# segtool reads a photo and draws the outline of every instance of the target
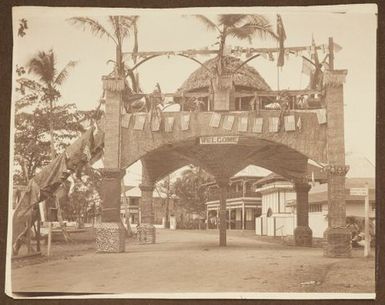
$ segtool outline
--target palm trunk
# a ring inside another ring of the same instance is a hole
[[[122,47],[121,43],[118,43],[116,47],[116,61],[118,76],[120,77],[124,77],[124,71],[122,59]]]
[[[53,102],[54,101],[50,100],[49,111],[49,125],[50,143],[50,147],[51,159],[52,161],[55,157],[56,151],[55,153],[54,140],[54,134],[53,117]]]
[[[224,27],[222,32],[220,36],[221,36],[220,41],[218,57],[218,75],[219,77],[222,73],[224,64],[224,51],[226,40],[226,35],[227,37],[226,31],[226,27]]]

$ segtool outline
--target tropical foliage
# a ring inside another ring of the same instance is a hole
[[[75,66],[75,62],[70,62],[61,70],[57,72],[55,53],[51,50],[47,52],[40,52],[28,62],[27,67],[17,66],[16,71],[18,77],[16,81],[18,85],[16,89],[17,100],[15,102],[15,143],[14,149],[15,155],[15,173],[14,177],[15,183],[24,184],[30,179],[59,152],[64,150],[71,140],[84,130],[84,121],[89,119],[92,114],[85,111],[83,112],[78,111],[75,104],[58,104],[61,96],[60,87],[69,76],[70,69]]]
[[[223,62],[223,58],[226,54],[225,53],[226,41],[228,37],[231,37],[242,40],[247,40],[251,43],[253,38],[256,37],[263,39],[268,38],[278,39],[277,35],[273,32],[272,26],[268,19],[262,15],[254,14],[224,14],[217,16],[217,20],[214,21],[203,15],[194,15],[198,20],[206,26],[207,30],[216,31],[218,35],[219,52],[218,57],[219,59],[217,69],[219,76],[222,72]]]
[[[204,184],[208,182],[211,177],[204,171],[200,167],[191,167],[187,169],[182,172],[180,177],[176,179],[172,187],[175,194],[179,199],[180,204],[187,212],[191,213],[195,213],[202,214],[205,210],[205,203],[207,200],[207,190]]]
[[[133,73],[125,64],[123,57],[123,47],[126,40],[133,34],[134,38],[133,53],[138,51],[138,36],[137,24],[138,16],[108,16],[105,25],[98,21],[98,20],[87,17],[74,17],[67,20],[75,26],[81,27],[84,30],[88,29],[94,35],[101,38],[106,37],[114,42],[116,49],[116,57],[114,62],[118,75],[122,77],[130,76],[133,91],[138,93],[138,81]],[[136,63],[136,58],[134,55],[132,59]]]

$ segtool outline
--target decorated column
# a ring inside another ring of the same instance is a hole
[[[155,188],[154,182],[151,178],[149,171],[149,165],[142,159],[142,182],[139,186],[141,193],[140,208],[141,212],[141,216],[140,225],[138,229],[138,238],[140,242],[145,243],[155,243],[155,233],[156,235],[154,224],[153,196],[154,186]]]
[[[226,246],[226,231],[227,227],[226,214],[226,203],[227,195],[229,184],[229,179],[227,179],[221,178],[220,180],[216,179],[218,185],[220,189],[220,199],[219,220],[219,245],[222,246]]]
[[[295,182],[296,200],[297,204],[296,205],[297,226],[294,230],[295,246],[312,246],[312,231],[309,226],[309,209],[308,194],[311,187],[307,182]]]
[[[103,179],[101,188],[102,206],[102,223],[97,226],[96,235],[96,248],[97,252],[124,252],[125,248],[125,229],[121,221],[120,215],[121,180],[124,175],[125,171],[120,168],[120,120],[122,96],[122,91],[124,88],[124,81],[120,78],[110,77],[103,77],[103,88],[105,92],[106,103],[105,108],[105,123],[104,154],[104,168],[102,172]]]
[[[325,168],[328,180],[328,227],[324,234],[327,243],[324,249],[324,255],[330,257],[347,257],[351,256],[351,233],[346,227],[345,187],[345,176],[349,169],[345,164],[344,129],[344,116],[343,85],[347,72],[346,70],[327,70],[324,75],[325,95],[325,100],[327,111],[327,150],[328,164]]]

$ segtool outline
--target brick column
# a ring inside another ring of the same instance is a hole
[[[143,183],[139,185],[141,192],[140,208],[141,210],[141,224],[148,224],[152,225],[154,221],[153,204],[153,198],[154,184],[143,184]]]
[[[327,243],[324,249],[324,255],[330,257],[347,257],[351,256],[351,233],[346,227],[345,187],[345,176],[349,168],[345,163],[344,130],[344,113],[343,90],[343,84],[347,71],[345,70],[327,70],[324,76],[325,96],[325,100],[327,112],[327,149],[328,165],[325,169],[328,177],[328,227],[324,234]]]
[[[146,244],[151,243],[155,243],[155,239],[156,235],[154,224],[154,217],[153,200],[154,182],[151,176],[150,171],[149,164],[146,163],[146,160],[142,159],[142,182],[139,187],[141,191],[141,197],[140,204],[141,216],[140,225],[138,228],[138,238],[140,242]]]
[[[120,169],[120,121],[122,94],[124,87],[124,81],[117,78],[103,77],[103,87],[106,93],[105,119],[104,156],[104,168],[102,171],[103,178],[101,187],[102,207],[102,223],[96,227],[96,248],[97,252],[124,252],[125,248],[125,229],[121,221],[120,216],[121,180],[126,171]]]
[[[295,182],[296,199],[297,205],[296,203],[297,226],[294,230],[295,246],[307,246],[312,247],[312,231],[309,226],[309,209],[308,194],[311,187],[307,182]]]
[[[218,185],[220,189],[220,199],[219,220],[219,246],[226,246],[226,232],[227,228],[226,217],[226,205],[227,195],[229,184],[229,179],[225,179],[223,178],[220,180],[216,180]]]

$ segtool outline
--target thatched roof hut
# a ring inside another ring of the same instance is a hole
[[[236,89],[268,90],[272,90],[267,83],[261,76],[256,69],[246,64],[245,63],[233,76],[233,81]],[[200,67],[189,76],[178,90],[180,92],[207,91],[210,84],[211,74],[206,68]],[[224,59],[224,74],[231,73],[237,69],[242,63],[240,59],[230,56],[226,56]],[[217,57],[216,57],[205,62],[204,64],[209,70],[215,72]]]

